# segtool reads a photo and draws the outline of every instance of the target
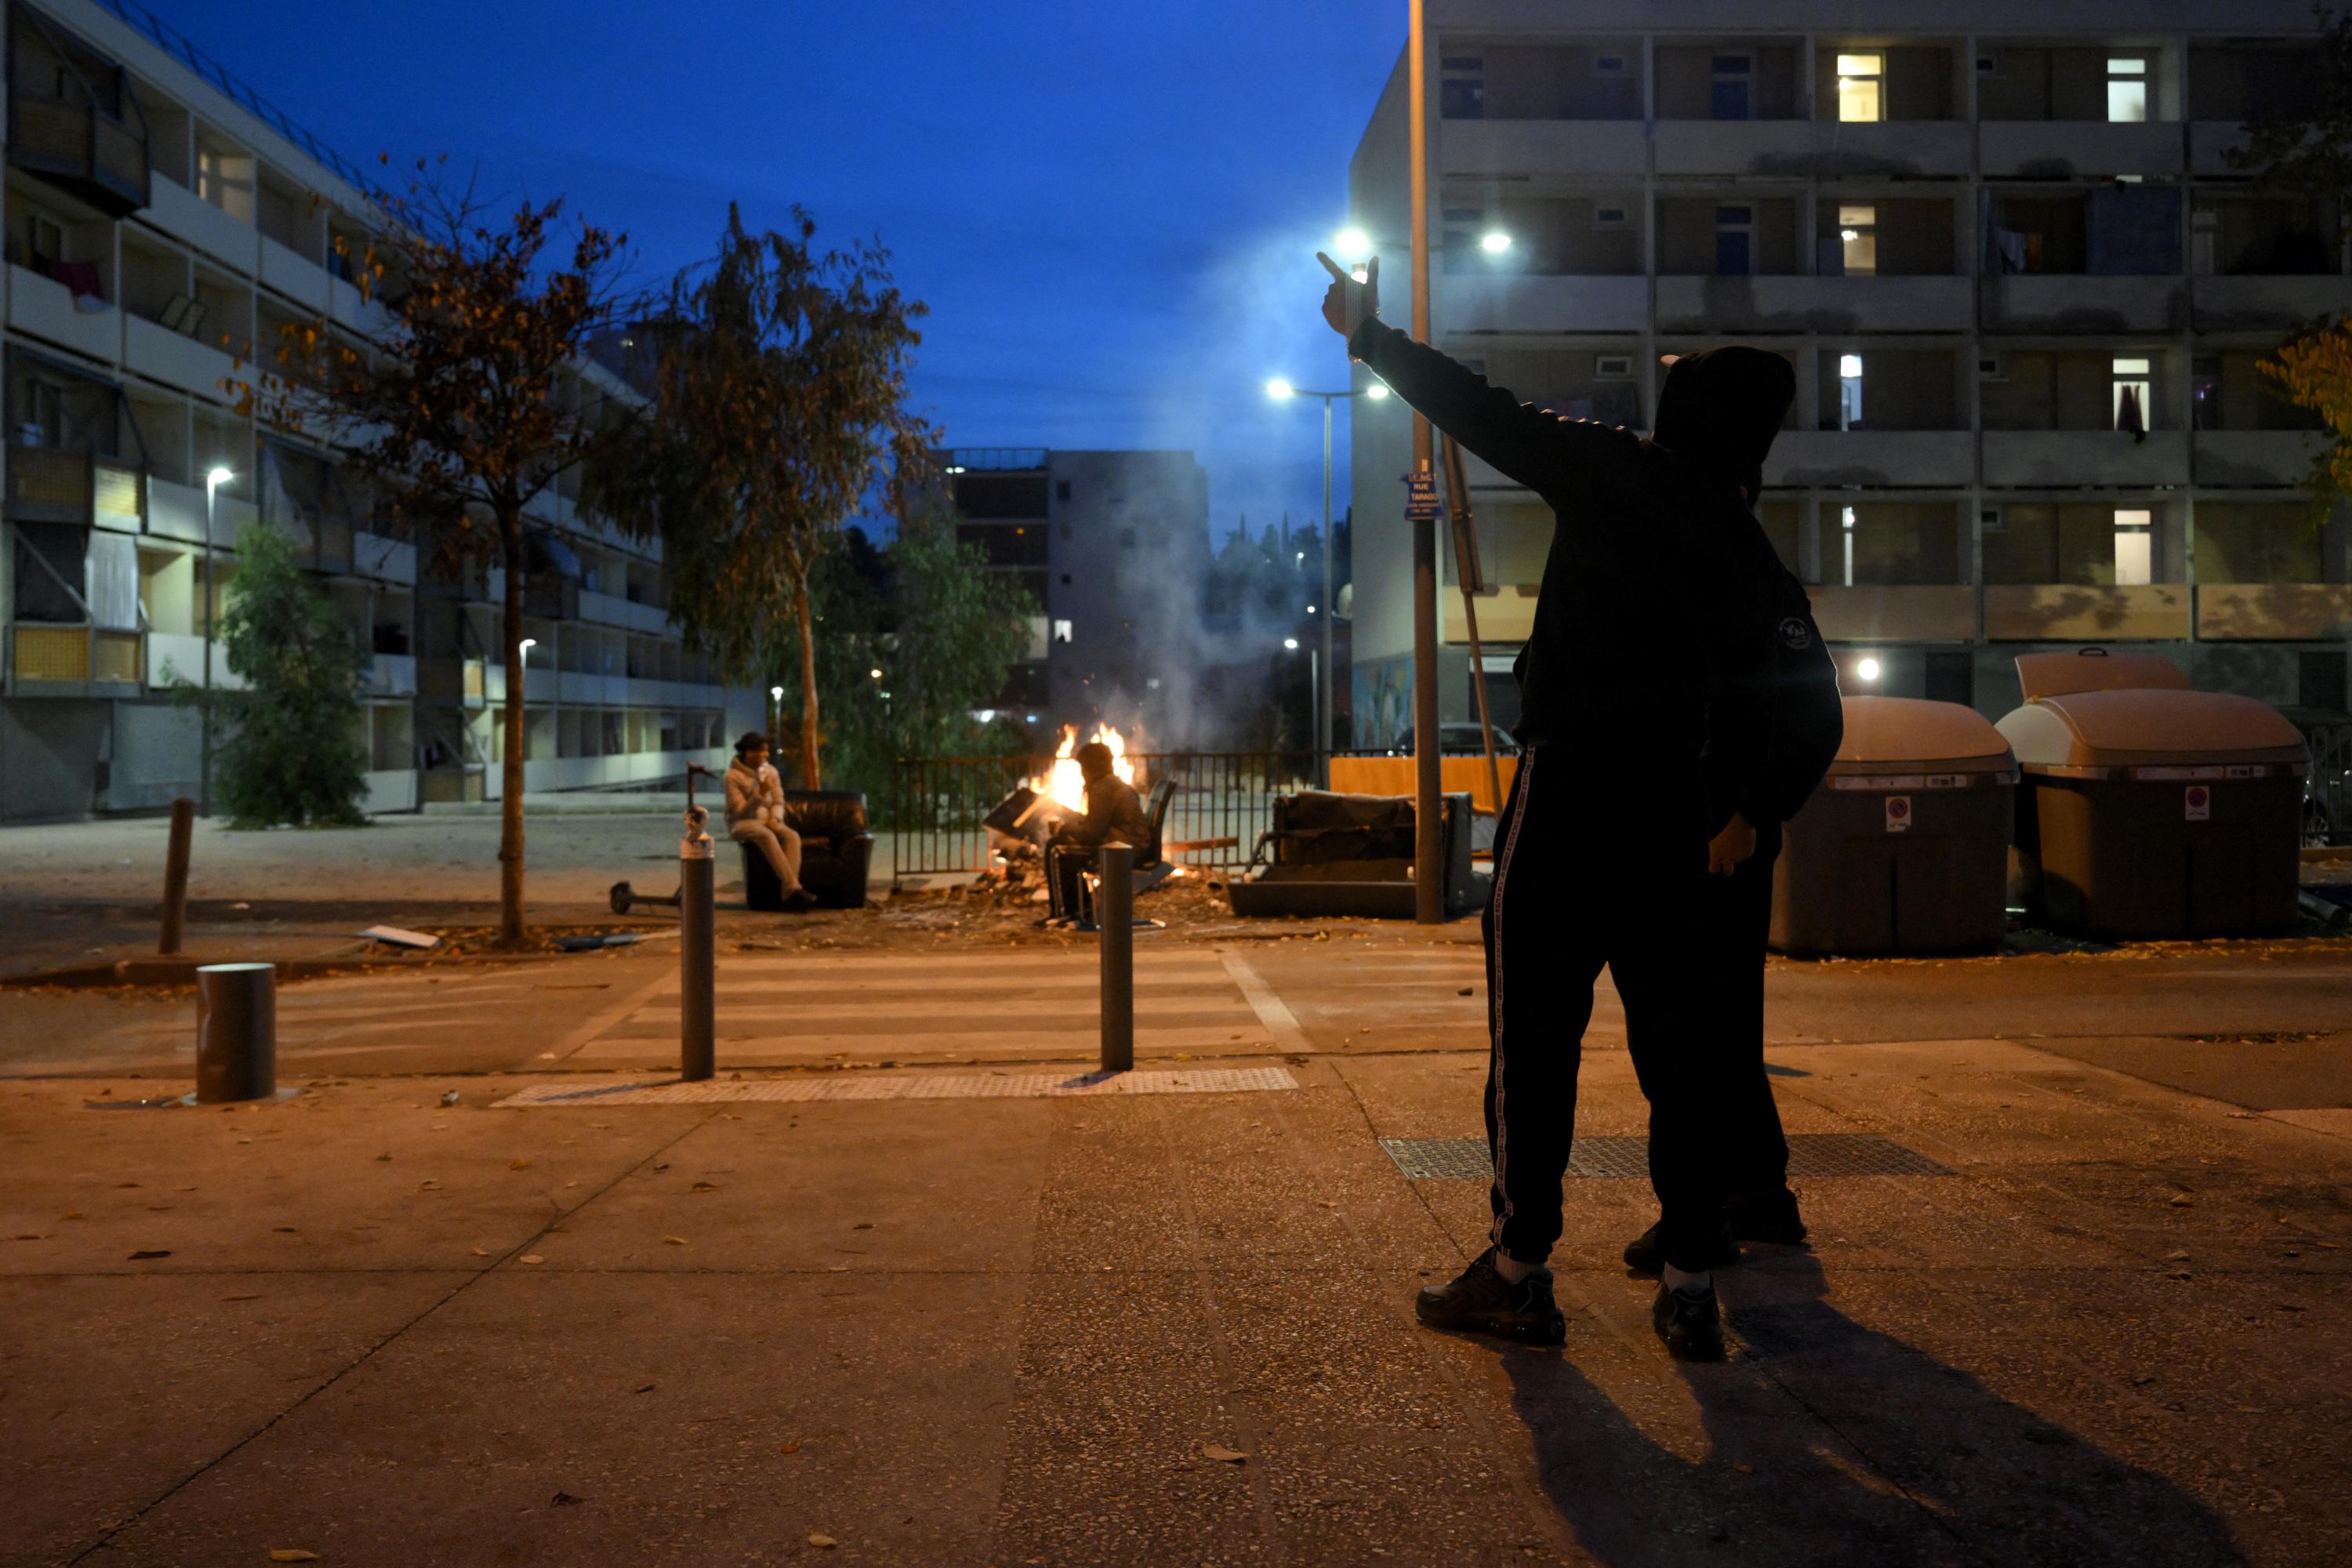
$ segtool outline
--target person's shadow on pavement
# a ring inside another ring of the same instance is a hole
[[[2126,1463],[1988,1389],[1970,1375],[1847,1317],[1830,1303],[1818,1260],[1792,1250],[1742,1270],[1753,1306],[1738,1307],[1739,1283],[1726,1282],[1730,1328],[1748,1347],[1725,1366],[1680,1367],[1695,1401],[1706,1452],[1688,1458],[1653,1438],[1562,1353],[1515,1348],[1503,1352],[1516,1411],[1533,1435],[1542,1486],[1584,1550],[1612,1568],[1703,1563],[1919,1564],[2020,1563],[2210,1568],[2245,1563],[2221,1518],[2162,1478]]]

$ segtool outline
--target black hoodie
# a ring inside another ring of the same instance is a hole
[[[1679,788],[1693,784],[1716,693],[1753,683],[1785,614],[1774,589],[1786,574],[1738,489],[1751,485],[1793,394],[1795,378],[1783,360],[1753,349],[1726,349],[1676,360],[1661,399],[1659,439],[1645,440],[1622,428],[1566,418],[1519,400],[1446,356],[1374,319],[1351,336],[1350,352],[1443,432],[1550,505],[1557,518],[1531,632],[1515,668],[1522,697],[1517,732],[1524,742],[1570,747],[1617,778]]]

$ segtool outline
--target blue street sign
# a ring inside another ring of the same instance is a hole
[[[1409,489],[1404,515],[1408,521],[1434,521],[1442,515],[1434,475],[1427,472],[1413,472],[1400,476]]]

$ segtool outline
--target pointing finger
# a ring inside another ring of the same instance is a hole
[[[1335,279],[1342,282],[1352,281],[1349,274],[1326,253],[1318,251],[1317,258]]]

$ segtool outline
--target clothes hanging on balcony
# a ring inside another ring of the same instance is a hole
[[[47,273],[53,280],[64,286],[78,299],[86,296],[102,298],[102,278],[97,263],[57,261],[50,264]]]

